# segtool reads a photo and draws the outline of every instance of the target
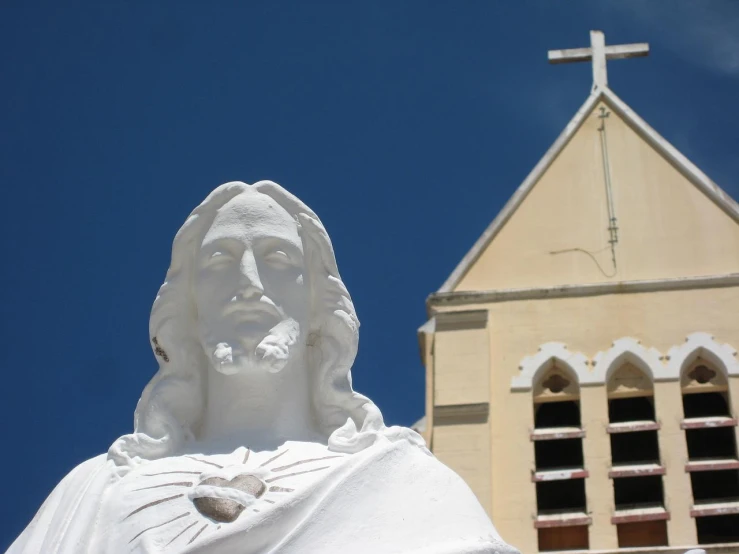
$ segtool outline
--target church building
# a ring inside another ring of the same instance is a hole
[[[590,48],[550,51],[550,62],[593,61],[593,90],[558,138],[439,289],[427,299],[428,320],[419,330],[420,353],[426,370],[426,405],[422,431],[434,454],[466,480],[506,541],[525,552],[574,551],[684,552],[698,544],[708,552],[739,552],[739,458],[737,452],[737,417],[739,401],[739,205],[618,97],[607,85],[606,60],[647,55],[648,44],[606,46],[602,32],[593,31]]]

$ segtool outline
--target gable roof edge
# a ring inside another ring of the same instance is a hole
[[[534,186],[575,134],[589,114],[603,95],[603,90],[594,89],[593,91],[544,155],[534,167],[498,214],[455,268],[437,292],[442,293],[451,292],[482,253],[485,248],[510,218]]]
[[[651,146],[671,163],[675,168],[736,222],[739,223],[739,204],[647,123],[611,90],[606,87],[601,88],[595,87],[588,98],[545,154],[531,171],[499,213],[463,258],[436,293],[450,293],[520,205],[537,182],[574,135],[599,100],[603,99]]]
[[[664,157],[685,177],[707,196],[730,217],[739,224],[739,204],[704,173],[674,146],[663,137],[635,112],[611,90],[606,88],[603,92],[603,96],[609,105],[651,146]]]

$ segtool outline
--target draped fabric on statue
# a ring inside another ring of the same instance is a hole
[[[71,471],[57,486],[41,507],[32,521],[11,546],[7,554],[26,554],[74,552],[84,553],[89,551],[89,542],[92,537],[94,523],[100,508],[106,486],[114,479],[112,462],[107,461],[107,455],[101,455],[84,462]]]
[[[218,533],[180,549],[161,548],[145,541],[132,544],[133,551],[145,554],[170,551],[192,554],[302,554],[308,552],[346,552],[348,547],[353,554],[373,553],[474,554],[512,553],[517,552],[502,541],[477,501],[462,480],[422,448],[403,440],[394,442],[381,440],[373,446],[353,456],[327,478],[319,481],[296,501],[276,507],[273,514],[258,521],[246,517],[224,526]],[[80,465],[63,480],[42,507],[32,523],[10,548],[9,554],[54,553],[102,554],[119,550],[121,539],[114,531],[102,533],[95,529],[95,522],[102,507],[106,486],[116,479],[113,465],[100,456]]]
[[[174,239],[170,268],[152,309],[149,338],[160,368],[143,393],[136,410],[133,432],[116,440],[107,453],[77,466],[55,489],[26,530],[10,548],[9,554],[285,554],[404,553],[473,554],[513,552],[501,539],[466,483],[432,456],[417,433],[402,427],[386,427],[378,406],[352,389],[351,370],[357,351],[359,324],[349,292],[340,277],[329,236],[314,211],[274,182],[264,181],[252,185],[236,182],[221,185],[195,209]]]

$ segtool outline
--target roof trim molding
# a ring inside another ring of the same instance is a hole
[[[735,221],[739,224],[739,205],[724,191],[696,166],[650,126],[611,90],[606,87],[594,87],[593,91],[549,149],[528,175],[495,218],[463,258],[436,293],[451,293],[457,285],[524,200],[535,185],[572,138],[599,101],[603,100],[636,132],[660,154],[666,158],[676,169],[697,187]]]
[[[603,97],[613,109],[659,153],[675,166],[681,173],[707,196],[720,208],[736,222],[739,223],[739,204],[678,150],[647,123],[612,91],[606,88],[603,92]]]
[[[610,294],[626,294],[665,291],[733,287],[739,286],[739,272],[730,274],[645,280],[621,281],[559,286],[488,290],[482,291],[435,293],[427,297],[427,308],[433,312],[433,307],[450,306],[511,301],[596,296]]]
[[[483,309],[479,310],[453,311],[436,314],[435,319],[435,327],[434,332],[443,331],[478,329],[482,329],[486,327],[488,319],[488,310]]]

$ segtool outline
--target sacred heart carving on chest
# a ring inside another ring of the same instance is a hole
[[[249,495],[255,499],[260,498],[264,493],[266,489],[265,483],[254,475],[250,474],[242,474],[230,480],[218,477],[212,477],[202,480],[197,488],[208,490],[212,495],[204,495],[193,499],[193,503],[198,511],[203,515],[217,522],[228,523],[235,521],[250,502]]]

